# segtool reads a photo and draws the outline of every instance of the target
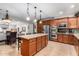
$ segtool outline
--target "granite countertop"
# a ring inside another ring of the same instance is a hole
[[[79,40],[79,34],[73,34],[78,40]]]
[[[26,35],[18,36],[22,38],[30,39],[42,36],[46,35],[48,34],[41,33],[37,33],[39,34],[34,34]]]
[[[73,33],[56,33],[58,34],[69,35],[73,35]]]
[[[78,40],[79,38],[79,33],[56,33],[58,34],[69,35],[74,35]]]

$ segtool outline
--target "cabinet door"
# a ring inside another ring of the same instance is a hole
[[[51,26],[57,26],[58,24],[58,20],[53,20],[49,23],[51,23]]]
[[[69,35],[68,37],[69,41],[69,44],[74,44],[75,40],[74,42],[74,36],[73,35]]]
[[[22,38],[21,39],[21,55],[24,56],[29,56],[29,50],[28,52],[29,48],[29,45],[27,44],[29,44],[27,40]]]
[[[29,55],[31,55],[31,56],[35,54],[36,52],[36,39],[30,39],[29,42]]]
[[[79,16],[77,19],[77,27],[79,30]]]
[[[46,37],[45,39],[46,41],[46,45],[45,43],[46,47],[48,43],[48,36],[44,36]]]
[[[41,43],[42,45],[41,41],[41,37],[38,37],[37,40],[37,51],[40,51],[41,49]]]
[[[46,47],[45,46],[45,36],[43,36],[41,37],[42,41],[42,48]]]
[[[57,36],[57,40],[60,42],[62,42],[62,34],[58,34]]]
[[[69,18],[62,18],[58,20],[59,25],[60,24],[63,23],[67,23],[68,19]]]
[[[77,28],[77,18],[69,18],[68,21],[68,27],[71,28]]]
[[[68,43],[68,35],[64,34],[66,35],[62,35],[62,42],[64,43]]]

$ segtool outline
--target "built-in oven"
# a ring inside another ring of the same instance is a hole
[[[52,34],[51,37],[51,41],[53,39],[57,39],[57,34]]]
[[[57,29],[58,33],[67,33],[67,23],[63,23],[59,24],[59,25]]]
[[[51,40],[57,39],[57,26],[51,26]]]
[[[67,33],[67,28],[58,28],[58,33]]]

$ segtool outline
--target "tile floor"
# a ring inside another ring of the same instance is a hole
[[[46,47],[40,51],[36,54],[34,55],[37,56],[77,56],[77,54],[74,46],[66,44],[56,42],[50,41],[48,41],[48,43],[47,47]],[[13,45],[8,46],[10,45],[0,45],[0,56],[21,56],[20,51],[19,53],[17,47],[14,43]]]
[[[48,46],[43,49],[34,56],[77,56],[77,54],[74,46],[66,44],[55,42],[49,41]]]

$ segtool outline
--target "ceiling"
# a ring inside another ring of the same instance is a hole
[[[32,23],[34,19],[34,15],[35,9],[34,11],[34,6],[37,6],[37,19],[39,19],[39,14],[40,16],[39,10],[40,10],[44,11],[42,13],[42,18],[47,18],[56,17],[54,18],[62,17],[73,16],[78,10],[79,12],[79,3],[30,3],[29,9],[30,15],[31,20],[30,21],[26,21],[27,11],[27,4],[25,3],[0,3],[0,9],[7,10],[9,10],[9,13],[10,17],[18,21],[24,21],[22,22]],[[0,18],[4,17],[5,13],[6,12],[0,11]]]

